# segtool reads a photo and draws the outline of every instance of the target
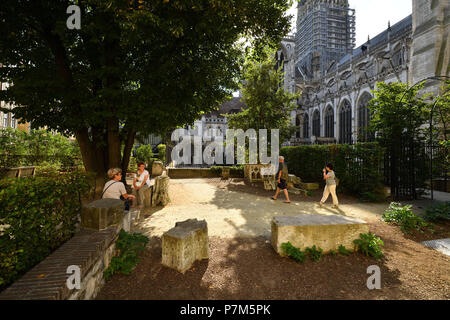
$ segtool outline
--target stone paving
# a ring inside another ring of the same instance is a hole
[[[422,244],[426,246],[434,249],[448,256],[450,256],[450,238],[448,239],[443,239],[427,241],[422,242]]]

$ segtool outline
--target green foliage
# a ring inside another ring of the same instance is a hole
[[[59,173],[62,166],[62,163],[56,160],[52,162],[47,161],[43,161],[36,169],[36,174],[37,176],[58,174]]]
[[[323,250],[319,247],[317,248],[314,244],[312,248],[306,248],[306,252],[309,256],[312,261],[317,262],[321,260],[323,255]]]
[[[333,250],[330,250],[330,254],[334,257],[337,257],[337,252]]]
[[[307,196],[310,197],[314,196],[314,191],[312,190],[307,190],[306,193]]]
[[[304,181],[313,182],[323,181],[323,177],[322,170],[326,164],[330,162],[334,163],[336,176],[341,180],[338,189],[361,196],[368,192],[381,198],[384,193],[383,176],[384,174],[382,169],[383,159],[383,149],[376,143],[359,143],[354,145],[324,145],[289,147],[282,147],[279,153],[284,156],[289,168],[289,172],[299,177]]]
[[[248,108],[236,114],[227,114],[229,128],[234,129],[241,129],[245,131],[249,129],[255,129],[257,133],[259,129],[272,129],[276,128],[280,130],[280,142],[285,141],[291,137],[296,128],[290,124],[290,112],[296,108],[295,102],[300,94],[291,94],[285,90],[283,85],[284,75],[281,69],[274,70],[275,61],[273,60],[274,52],[267,52],[267,58],[262,61],[247,61],[244,67],[244,79],[241,89],[244,102]]]
[[[409,205],[403,206],[399,203],[392,202],[389,207],[389,208],[382,216],[382,220],[386,222],[395,224],[399,226],[404,233],[409,233],[413,230],[416,230],[422,232],[427,228],[431,230],[432,228],[431,224],[426,223],[424,219],[418,216],[412,212],[411,207],[413,206]]]
[[[89,175],[82,173],[73,173],[54,176],[32,177],[25,179],[11,178],[0,180],[0,289],[10,284],[35,265],[41,261],[62,244],[73,236],[81,211],[81,197],[85,196],[91,190],[88,183]]]
[[[73,169],[79,168],[79,164],[81,160],[80,150],[77,143],[59,134],[54,134],[45,130],[32,130],[28,133],[18,130],[9,128],[5,129],[0,129],[0,166],[8,167],[25,166],[39,166],[38,171],[44,172],[50,170],[55,171]]]
[[[163,162],[163,164],[165,164],[166,154],[166,145],[162,144],[160,144],[157,146],[158,150],[158,156],[159,160]]]
[[[144,250],[146,245],[149,241],[147,237],[141,234],[137,233],[132,234],[127,232],[122,229],[120,232],[116,245],[117,250],[119,250],[119,255],[112,258],[109,267],[104,271],[104,275],[106,282],[115,274],[119,272],[125,275],[129,275],[135,267],[140,261],[139,254]]]
[[[356,246],[357,244],[359,251],[360,251],[367,256],[370,256],[376,259],[381,259],[383,256],[383,252],[381,246],[384,245],[383,241],[378,237],[371,233],[367,233],[369,234],[360,234],[360,239],[357,239],[353,241]]]
[[[13,109],[16,118],[31,121],[38,126],[76,135],[84,156],[86,170],[104,174],[109,167],[118,166],[124,158],[129,156],[136,132],[161,134],[179,126],[191,124],[203,113],[213,111],[237,89],[243,60],[246,52],[245,44],[239,45],[238,41],[243,38],[260,50],[266,45],[277,46],[289,30],[291,16],[285,15],[291,4],[291,0],[263,0],[229,1],[206,0],[162,1],[87,0],[80,2],[82,21],[81,30],[69,30],[66,25],[66,10],[71,1],[63,0],[46,1],[2,0],[0,43],[3,66],[0,70],[0,81],[15,84],[0,92],[0,101],[12,102],[22,107]],[[122,141],[126,151],[121,155]],[[129,163],[124,163],[124,171]]]
[[[450,202],[446,202],[441,204],[426,208],[424,216],[425,220],[432,222],[437,222],[443,220],[450,220]]]
[[[210,166],[210,171],[214,173],[215,175],[220,176],[222,175],[222,171],[223,167],[221,166],[212,166],[211,168]]]
[[[350,252],[345,246],[341,245],[340,245],[338,249],[338,252],[343,255],[348,256],[351,254],[351,250]]]
[[[244,178],[244,165],[238,165],[240,166],[230,167],[230,176],[234,178]]]
[[[153,154],[151,145],[140,145],[136,150],[136,161],[139,162],[143,161],[142,162],[146,163],[146,166],[150,166],[152,162]]]
[[[282,250],[291,258],[297,262],[304,262],[306,259],[306,254],[304,253],[299,249],[295,247],[289,242],[285,243],[284,242],[281,246]]]

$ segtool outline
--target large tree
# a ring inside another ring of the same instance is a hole
[[[127,168],[136,132],[161,133],[166,129],[191,123],[203,112],[211,111],[235,89],[245,48],[236,44],[245,36],[259,49],[266,43],[276,44],[288,31],[290,17],[285,14],[291,4],[290,0],[76,0],[1,0],[0,13],[0,81],[13,84],[6,90],[1,92],[0,99],[21,106],[14,109],[15,117],[68,134],[76,135],[86,169],[103,175],[109,167]],[[66,25],[67,7],[76,3],[81,9],[81,29],[69,30]]]
[[[280,143],[289,139],[295,131],[296,127],[291,124],[291,112],[297,107],[296,102],[300,95],[299,93],[290,93],[284,89],[284,72],[280,69],[275,68],[276,62],[273,57],[275,52],[265,49],[258,59],[251,58],[246,61],[243,70],[243,80],[241,84],[242,99],[247,108],[236,114],[227,114],[228,119],[228,126],[233,129],[242,129],[245,131],[249,129],[254,129],[258,132],[259,129],[280,129]]]

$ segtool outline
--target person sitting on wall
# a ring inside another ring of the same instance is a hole
[[[140,208],[144,208],[145,190],[149,189],[151,185],[150,182],[150,176],[149,172],[145,169],[145,163],[143,162],[139,162],[138,165],[137,177],[133,179],[133,185],[134,187],[133,194],[137,196],[137,201]]]
[[[280,156],[279,159],[279,168],[277,173],[276,176],[277,184],[278,182],[276,193],[271,199],[273,200],[277,200],[279,194],[280,194],[281,190],[283,191],[286,198],[286,202],[285,200],[284,203],[291,203],[288,192],[287,187],[287,182],[288,176],[287,167],[284,162],[284,157]]]
[[[121,181],[122,177],[122,170],[119,168],[110,168],[107,173],[108,176],[111,180],[107,182],[104,187],[102,195],[102,200],[107,198],[125,200],[125,210],[130,210],[130,202],[135,199],[135,196],[127,194],[125,186]]]

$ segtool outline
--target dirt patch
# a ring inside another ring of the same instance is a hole
[[[289,259],[278,256],[265,237],[227,239],[210,237],[210,259],[198,262],[183,275],[161,264],[161,238],[152,238],[138,266],[129,276],[115,275],[102,289],[96,299],[144,299],[165,300],[228,299],[233,300],[262,299],[298,300],[313,299],[450,299],[450,259],[440,253],[425,247],[405,237],[397,228],[381,222],[370,223],[370,229],[384,240],[385,259],[378,260],[356,253],[348,257],[327,255],[319,262],[313,262],[308,259],[305,263],[297,263]],[[370,290],[366,288],[367,266],[378,265],[381,270],[382,290]]]

